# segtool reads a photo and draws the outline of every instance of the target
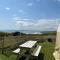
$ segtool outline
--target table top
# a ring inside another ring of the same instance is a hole
[[[18,46],[20,47],[31,48],[35,45],[36,42],[37,44],[37,41],[33,41],[32,40],[28,41]]]

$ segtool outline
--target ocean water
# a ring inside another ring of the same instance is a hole
[[[52,31],[45,31],[33,30],[0,30],[0,32],[10,32],[8,33],[15,32],[19,32],[29,34],[41,34],[50,32]]]
[[[15,32],[19,32],[29,34],[42,34],[42,32],[41,31],[33,30],[0,30],[0,32],[10,32],[8,33]]]

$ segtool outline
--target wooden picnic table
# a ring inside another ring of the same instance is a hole
[[[20,50],[25,50],[27,54],[30,54],[30,50],[34,47],[37,42],[37,41],[30,40],[18,46],[22,49]]]
[[[31,41],[28,41],[20,45],[19,46],[19,47],[26,48],[32,48],[37,42],[38,41],[34,41],[30,40]]]

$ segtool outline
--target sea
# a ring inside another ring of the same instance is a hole
[[[34,30],[0,30],[0,32],[6,32],[10,33],[15,32],[19,32],[27,34],[41,34],[50,32],[52,31],[46,31]]]

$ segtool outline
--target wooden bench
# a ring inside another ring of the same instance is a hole
[[[18,54],[20,52],[20,48],[15,49],[17,50],[11,51],[14,53]]]
[[[20,53],[20,48],[15,49],[17,50],[12,51],[13,53],[17,55],[16,60],[19,60],[19,55],[20,55],[19,51]]]
[[[31,55],[34,56],[38,56],[40,52],[41,48],[42,47],[38,45],[35,49]]]
[[[38,56],[40,52],[41,48],[42,47],[38,45],[34,50],[33,53],[32,52],[29,60],[38,60]]]

